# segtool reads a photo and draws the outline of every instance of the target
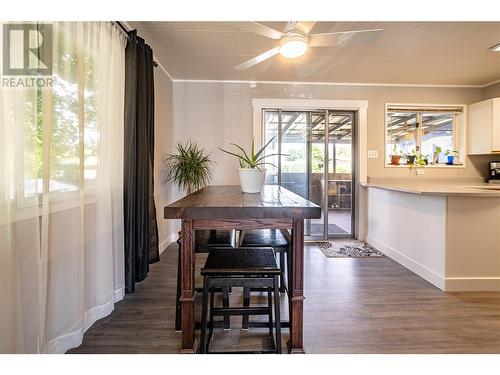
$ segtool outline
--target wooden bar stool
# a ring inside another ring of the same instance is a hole
[[[275,254],[272,248],[238,248],[234,249],[222,248],[213,248],[210,252],[204,267],[200,270],[204,280],[202,310],[201,335],[199,349],[200,353],[208,353],[213,334],[214,322],[214,317],[230,315],[268,315],[269,334],[272,342],[273,350],[269,351],[236,352],[232,351],[227,353],[282,353],[281,336],[280,307],[279,278],[281,271],[276,262]],[[219,288],[230,288],[228,287],[263,288],[268,291],[268,307],[214,307],[214,289]],[[273,323],[273,294],[274,296],[274,311],[275,323]],[[207,337],[207,329],[209,324],[209,332]],[[272,334],[275,325],[275,335]],[[210,315],[210,324],[207,322]]]
[[[195,253],[209,253],[213,247],[225,247],[234,248],[236,245],[236,230],[195,230]],[[181,305],[180,301],[181,291],[180,279],[181,269],[181,260],[180,256],[181,252],[181,237],[177,240],[179,251],[178,255],[177,284],[176,308],[175,319],[175,331],[181,331]],[[224,304],[228,306],[229,302],[229,289],[222,289]],[[225,324],[224,329],[230,329],[229,316],[224,318]],[[202,292],[202,290],[198,290],[197,291]]]
[[[283,293],[287,290],[284,274],[288,277],[288,270],[287,263],[285,260],[285,254],[288,258],[291,245],[291,237],[287,230],[271,229],[257,229],[255,230],[242,230],[240,233],[239,242],[238,246],[243,247],[272,247],[279,256],[279,265],[282,271],[280,278],[280,292]]]

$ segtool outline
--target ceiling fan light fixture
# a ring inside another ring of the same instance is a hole
[[[307,41],[305,37],[301,35],[292,35],[282,39],[279,52],[283,56],[287,58],[296,58],[301,56],[305,54],[308,48]]]

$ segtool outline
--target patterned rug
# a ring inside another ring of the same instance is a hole
[[[316,241],[315,243],[326,257],[333,258],[374,258],[385,257],[385,255],[368,244],[364,242],[355,240],[333,240],[331,241]]]

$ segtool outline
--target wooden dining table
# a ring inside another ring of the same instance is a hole
[[[265,185],[260,193],[254,194],[242,193],[238,185],[212,185],[199,190],[169,205],[164,208],[164,219],[181,219],[181,298],[181,322],[182,336],[181,353],[196,353],[194,301],[195,259],[194,230],[291,229],[292,242],[288,274],[289,321],[290,338],[287,344],[289,353],[304,353],[303,334],[304,266],[304,219],[321,218],[321,207],[282,187],[275,185]]]

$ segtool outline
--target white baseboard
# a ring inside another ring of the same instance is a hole
[[[390,258],[394,260],[418,275],[440,289],[445,291],[445,278],[441,275],[418,262],[417,262],[386,244],[373,238],[368,235],[367,242]]]
[[[176,233],[171,233],[165,240],[160,243],[159,248],[159,252],[160,254],[163,253],[170,244],[171,243],[177,240]]]
[[[159,254],[161,254],[165,251],[167,247],[169,242],[168,241],[166,238],[165,240],[160,243],[159,246]]]
[[[419,263],[384,243],[369,236],[367,242],[387,256],[399,263],[440,289],[447,292],[472,291],[500,291],[500,277],[444,277],[438,273]]]

